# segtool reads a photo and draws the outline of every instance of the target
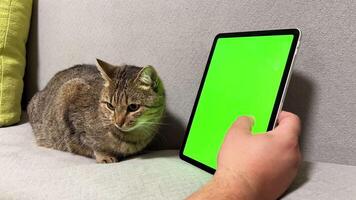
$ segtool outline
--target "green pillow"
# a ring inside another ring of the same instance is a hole
[[[26,53],[25,45],[28,37],[29,28],[32,6],[32,0],[0,0],[0,126],[7,126],[16,123],[20,120],[21,110],[21,98],[23,90],[23,78],[26,61],[25,57]]]

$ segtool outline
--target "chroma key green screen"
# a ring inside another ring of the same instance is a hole
[[[255,134],[266,132],[267,130],[280,84],[294,37],[293,33],[290,35],[285,35],[254,36],[238,37],[223,37],[217,39],[203,87],[201,91],[189,132],[189,135],[186,141],[183,155],[191,158],[216,170],[218,152],[225,136],[229,128],[238,116],[247,115],[255,117],[255,123],[252,132]]]

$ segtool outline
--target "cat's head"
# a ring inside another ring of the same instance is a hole
[[[139,129],[140,130],[149,132],[156,129],[162,117],[165,107],[165,95],[163,85],[156,71],[152,66],[138,67],[129,65],[115,66],[101,60],[97,59],[97,67],[104,81],[104,87],[102,90],[100,100],[100,109],[106,125],[113,125],[122,132],[128,132]]]

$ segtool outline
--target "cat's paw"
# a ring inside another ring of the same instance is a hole
[[[97,163],[113,163],[118,162],[118,159],[114,156],[108,155],[103,153],[95,152],[95,158]]]

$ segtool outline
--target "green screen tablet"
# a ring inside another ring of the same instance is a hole
[[[213,44],[188,125],[183,143],[180,152],[180,157],[184,160],[209,172],[214,173],[217,166],[217,155],[225,135],[232,124],[238,116],[246,115],[255,117],[255,123],[252,130],[253,134],[260,134],[272,129],[274,127],[278,113],[281,107],[288,83],[292,63],[298,44],[300,33],[299,29],[286,29],[282,30],[276,30],[218,34],[215,38]]]

